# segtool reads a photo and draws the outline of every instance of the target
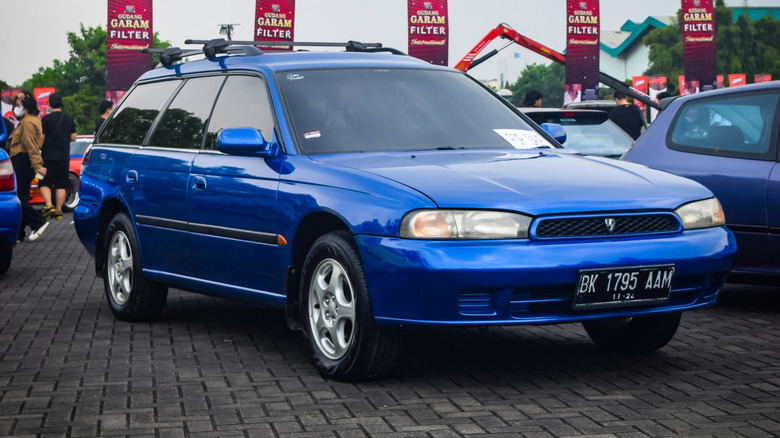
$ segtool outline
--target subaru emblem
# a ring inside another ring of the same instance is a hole
[[[616,220],[613,218],[605,218],[605,223],[607,230],[610,234],[615,232],[616,225]]]

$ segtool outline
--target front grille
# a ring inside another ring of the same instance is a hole
[[[671,214],[659,213],[655,214],[621,215],[606,215],[581,217],[547,218],[539,221],[534,234],[536,238],[545,239],[587,237],[602,237],[676,232],[680,230],[681,225],[677,217]]]

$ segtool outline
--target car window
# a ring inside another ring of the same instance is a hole
[[[773,123],[778,102],[778,95],[774,93],[718,97],[696,100],[686,105],[679,111],[671,129],[669,138],[670,148],[699,153],[734,157],[773,160],[772,133]]]
[[[258,129],[266,140],[271,140],[271,135],[274,128],[274,117],[265,82],[261,77],[236,75],[229,77],[219,95],[208,129],[206,149],[216,149],[216,139],[219,132],[224,129],[230,128],[249,127]]]
[[[141,145],[149,129],[162,108],[176,88],[180,85],[181,81],[175,80],[162,82],[139,85],[128,94],[120,106],[115,110],[101,134],[100,141],[106,143],[133,145]]]
[[[293,71],[277,73],[277,78],[299,151],[303,154],[323,154],[334,153],[476,148],[518,148],[551,147],[549,143],[501,100],[487,92],[477,83],[461,73],[422,69],[417,70],[352,68],[340,69]]]
[[[83,155],[86,150],[91,143],[92,145],[92,139],[90,138],[88,139],[78,139],[70,143],[70,155]]]
[[[205,126],[214,104],[214,100],[224,80],[224,76],[215,76],[189,79],[183,86],[164,113],[149,142],[150,146],[166,147],[171,148],[200,149],[203,143]]]

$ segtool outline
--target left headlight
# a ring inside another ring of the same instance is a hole
[[[695,229],[722,226],[725,225],[725,215],[721,205],[715,197],[707,199],[693,202],[684,205],[676,209],[675,213],[681,218],[684,229]]]
[[[484,239],[518,239],[527,238],[530,224],[532,219],[528,216],[515,213],[496,211],[462,210],[417,210],[406,214],[402,220],[398,235],[403,238],[420,239],[436,239],[440,240],[455,239],[473,240]]]

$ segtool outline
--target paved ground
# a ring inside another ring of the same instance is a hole
[[[652,356],[625,357],[603,353],[591,343],[579,325],[510,328],[429,330],[408,334],[403,355],[393,374],[377,383],[347,384],[322,379],[307,361],[300,336],[286,329],[282,312],[249,307],[173,290],[160,320],[135,325],[115,321],[106,305],[101,281],[95,277],[92,261],[77,239],[68,213],[63,220],[55,222],[38,242],[18,244],[10,272],[0,278],[0,436],[86,437],[103,436],[193,437],[274,436],[351,437],[467,437],[489,435],[527,437],[664,437],[668,436],[767,437],[780,436],[780,288],[727,287],[718,306],[685,314],[678,336],[665,348]]]

